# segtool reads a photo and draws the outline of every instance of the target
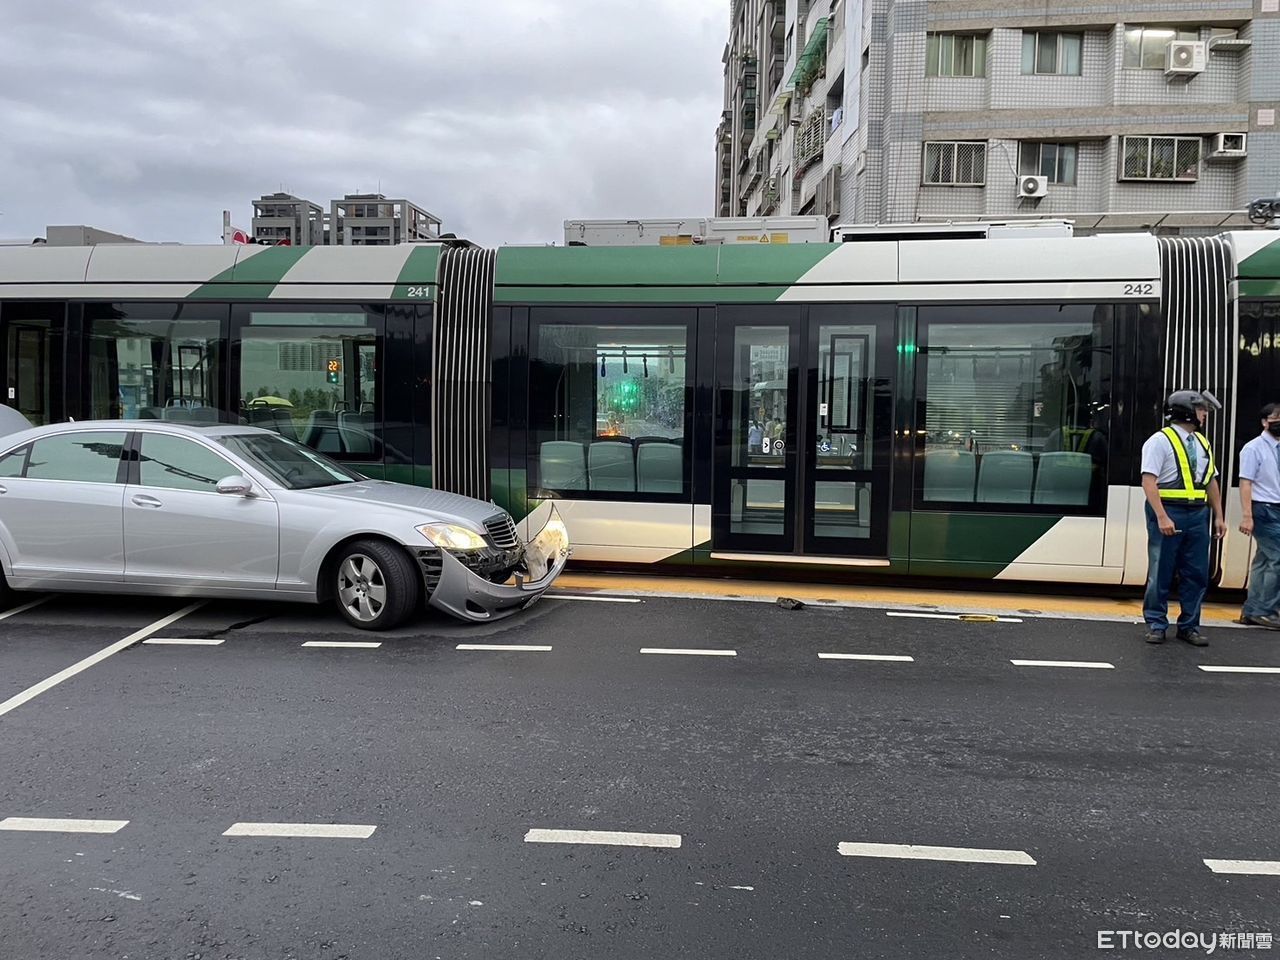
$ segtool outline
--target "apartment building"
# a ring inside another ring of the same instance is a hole
[[[436,239],[440,236],[441,220],[415,204],[405,199],[390,199],[379,193],[375,194],[351,194],[331,203],[329,219],[332,243],[342,245],[389,245],[418,240]]]
[[[312,202],[285,192],[264,195],[253,203],[252,234],[261,242],[296,246],[321,245],[327,242],[326,235],[327,228],[323,208]]]
[[[406,199],[388,198],[380,193],[347,195],[331,202],[328,209],[308,200],[284,192],[265,195],[253,202],[252,236],[259,242],[295,245],[388,245],[439,238],[442,225],[441,219]]]
[[[833,222],[885,223],[983,219],[1064,218],[1075,221],[1077,232],[1146,228],[1187,233],[1245,224],[1249,201],[1280,193],[1280,0],[1084,0],[1065,7],[991,0],[731,0],[730,40],[725,49],[725,108],[717,135],[717,213],[722,216],[825,213]]]

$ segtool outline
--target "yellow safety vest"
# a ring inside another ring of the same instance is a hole
[[[1159,495],[1162,500],[1168,500],[1188,502],[1203,502],[1207,500],[1207,487],[1216,474],[1214,458],[1206,438],[1198,432],[1194,434],[1208,453],[1208,466],[1201,486],[1196,483],[1182,438],[1182,434],[1170,425],[1161,431],[1172,445],[1180,474],[1181,482],[1180,487],[1160,488]]]

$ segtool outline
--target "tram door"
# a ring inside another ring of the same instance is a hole
[[[717,319],[713,553],[875,559],[887,557],[890,452],[892,444],[893,307],[879,305],[772,306],[720,308]]]
[[[61,303],[13,302],[4,304],[0,320],[3,330],[4,365],[6,386],[4,403],[18,410],[34,425],[44,425],[61,419],[62,392],[61,388],[62,340],[65,306]]]

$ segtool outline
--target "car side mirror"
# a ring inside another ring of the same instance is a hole
[[[220,494],[245,497],[249,496],[252,490],[252,482],[244,476],[229,476],[219,481],[216,486],[216,492]]]

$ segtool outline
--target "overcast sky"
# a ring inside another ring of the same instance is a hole
[[[183,3],[163,0],[5,0],[0,42],[0,238],[43,236],[46,224],[83,223],[149,240],[220,242],[222,209],[247,229],[254,198],[281,188],[324,205],[345,193],[377,191],[412,200],[444,219],[445,228],[486,244],[562,241],[564,218],[708,216],[714,211],[714,130],[721,107],[722,50],[727,37],[729,0],[224,0]]]

